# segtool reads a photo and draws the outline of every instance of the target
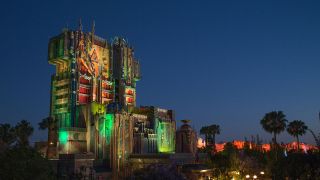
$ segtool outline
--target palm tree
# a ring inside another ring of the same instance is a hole
[[[39,129],[40,130],[45,130],[49,128],[49,117],[47,118],[42,119],[42,121],[38,123]]]
[[[273,112],[266,113],[262,120],[260,122],[264,130],[272,134],[273,134],[273,141],[274,145],[277,145],[277,141],[276,138],[277,134],[279,134],[283,131],[285,130],[287,120],[284,118],[286,117],[284,113],[281,111],[271,111]]]
[[[209,131],[209,127],[207,126],[203,126],[200,130],[200,134],[205,135],[205,146],[209,145],[208,144]]]
[[[56,122],[57,124],[57,122],[54,118],[50,117],[49,117],[42,119],[42,120],[39,124],[38,122],[39,128],[40,130],[44,130],[49,129],[54,130],[57,126]]]
[[[213,151],[216,152],[216,148],[215,143],[216,145],[215,140],[215,136],[218,134],[220,134],[220,126],[215,124],[212,124],[214,125],[210,125],[208,128],[209,134],[210,137],[211,135],[211,138],[213,146]]]
[[[315,140],[316,144],[319,150],[320,148],[320,135],[318,136],[310,129],[308,129],[310,133],[311,133]]]
[[[293,121],[288,124],[287,131],[289,134],[295,137],[296,137],[298,145],[298,150],[300,149],[299,146],[299,135],[301,136],[305,134],[308,128],[303,121],[299,120],[295,120]]]
[[[0,146],[2,147],[6,147],[11,145],[15,140],[16,139],[15,132],[14,128],[9,124],[5,123],[6,124],[0,124]]]
[[[42,119],[42,120],[39,124],[38,122],[39,128],[40,130],[44,130],[48,129],[48,147],[53,146],[53,147],[56,146],[57,138],[57,120],[49,116],[49,117]],[[47,153],[48,155],[49,148],[47,149]]]
[[[15,126],[15,130],[17,138],[19,145],[24,146],[28,146],[29,144],[29,138],[32,134],[34,130],[33,128],[28,121],[24,120],[22,120]]]
[[[317,136],[315,132],[314,134],[314,131],[310,129],[308,129],[314,138],[317,146],[319,150],[320,148],[320,132]],[[320,119],[320,111],[318,115],[319,121]]]

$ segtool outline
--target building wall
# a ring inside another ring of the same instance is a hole
[[[138,142],[134,146],[134,153],[142,154],[145,153],[174,153],[175,149],[175,134],[176,126],[173,111],[159,108],[151,106],[143,106],[134,110],[135,124],[135,142]]]
[[[176,133],[176,153],[189,153],[196,154],[197,152],[197,141],[198,143],[197,135],[196,131],[193,129],[191,127],[188,123],[191,121],[189,120],[182,120],[183,123]]]
[[[121,112],[123,113],[116,113],[115,116],[114,126],[112,135],[111,150],[111,166],[113,169],[114,173],[118,173],[122,170],[124,170],[127,165],[127,161],[130,154],[132,153],[133,149],[133,121],[132,116],[125,112]]]
[[[187,131],[179,130],[177,131],[176,140],[176,153],[191,153],[195,154],[196,153],[197,145],[197,136],[195,132],[193,131]]]
[[[50,141],[54,141],[52,146],[48,151],[48,155],[53,158],[59,154],[68,153],[91,152],[97,154],[97,157],[105,157],[105,151],[99,145],[104,143],[103,138],[106,138],[99,134],[99,127],[100,119],[106,115],[105,109],[108,104],[119,103],[123,109],[129,110],[135,106],[136,96],[136,82],[140,77],[139,63],[135,58],[133,54],[133,49],[123,38],[116,38],[110,43],[94,34],[94,31],[86,33],[82,31],[82,24],[77,31],[67,30],[57,36],[50,39],[48,46],[48,62],[56,67],[56,72],[52,77],[51,90],[50,117],[57,119],[57,133],[58,138],[50,137]]]

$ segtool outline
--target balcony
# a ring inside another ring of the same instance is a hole
[[[68,103],[68,98],[63,98],[61,99],[56,99],[55,104],[57,105],[64,104]]]
[[[90,96],[90,94],[80,93],[79,91],[79,95],[82,96]]]
[[[114,91],[107,89],[102,89],[103,92],[108,93],[112,93]]]
[[[55,85],[56,87],[63,86],[69,84],[69,79],[65,79],[63,80],[59,80],[55,81]]]
[[[135,96],[132,94],[124,94],[124,97],[129,97],[133,98]]]
[[[68,112],[68,108],[66,107],[64,108],[60,108],[55,110],[55,114],[64,113]]]
[[[60,95],[69,93],[69,86],[67,83],[67,85],[56,87],[54,89],[54,94],[56,95]]]
[[[112,81],[104,80],[101,81],[103,82],[101,83],[106,84],[111,86],[113,83]]]

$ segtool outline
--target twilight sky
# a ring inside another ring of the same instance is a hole
[[[156,1],[145,0],[125,1],[120,0],[84,1],[57,0],[53,1],[20,1],[10,0],[0,5],[1,34],[0,49],[1,54],[0,123],[9,122],[13,124],[22,119],[30,120],[36,129],[40,120],[49,114],[50,75],[54,72],[54,67],[47,64],[47,45],[50,37],[59,34],[64,27],[77,28],[78,19],[82,18],[84,30],[91,30],[91,20],[95,20],[96,34],[109,40],[114,36],[126,37],[135,48],[135,54],[141,61],[142,79],[138,84],[138,105],[152,105],[176,110],[176,119],[191,119],[193,126],[199,130],[201,126],[215,123],[221,126],[221,135],[217,136],[217,141],[240,139],[257,134],[270,141],[271,136],[263,131],[259,123],[265,113],[274,110],[283,110],[289,121],[301,119],[314,130],[320,131],[320,123],[317,117],[320,106],[320,1],[306,1],[253,0],[185,1],[162,0]],[[46,133],[36,130],[33,140],[46,140]],[[292,137],[285,132],[278,138],[283,142],[291,141]],[[315,143],[309,133],[301,139],[310,143]]]

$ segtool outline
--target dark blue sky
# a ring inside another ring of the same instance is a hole
[[[59,34],[63,27],[76,28],[78,19],[82,18],[84,30],[90,30],[92,20],[96,21],[96,35],[109,39],[114,36],[125,36],[135,48],[135,54],[141,61],[143,77],[138,84],[138,105],[153,105],[176,110],[177,119],[191,119],[194,127],[198,129],[202,126],[215,123],[221,126],[222,134],[217,137],[217,141],[240,139],[258,133],[265,139],[270,140],[271,136],[263,131],[259,123],[265,113],[274,110],[284,110],[289,120],[300,119],[315,130],[320,131],[320,125],[317,114],[320,109],[320,1],[286,1],[272,0],[259,1],[229,0],[213,1],[149,1],[108,1],[17,1],[11,0],[1,4],[0,11],[1,31],[0,50],[1,54],[0,123],[7,122],[15,123],[22,119],[28,119],[35,126],[40,120],[48,115],[49,107],[50,76],[55,68],[47,63],[47,44],[50,37]],[[33,140],[46,139],[46,133],[36,132]],[[280,140],[285,141],[293,140],[286,132],[281,135]],[[309,133],[302,140],[314,143]]]

